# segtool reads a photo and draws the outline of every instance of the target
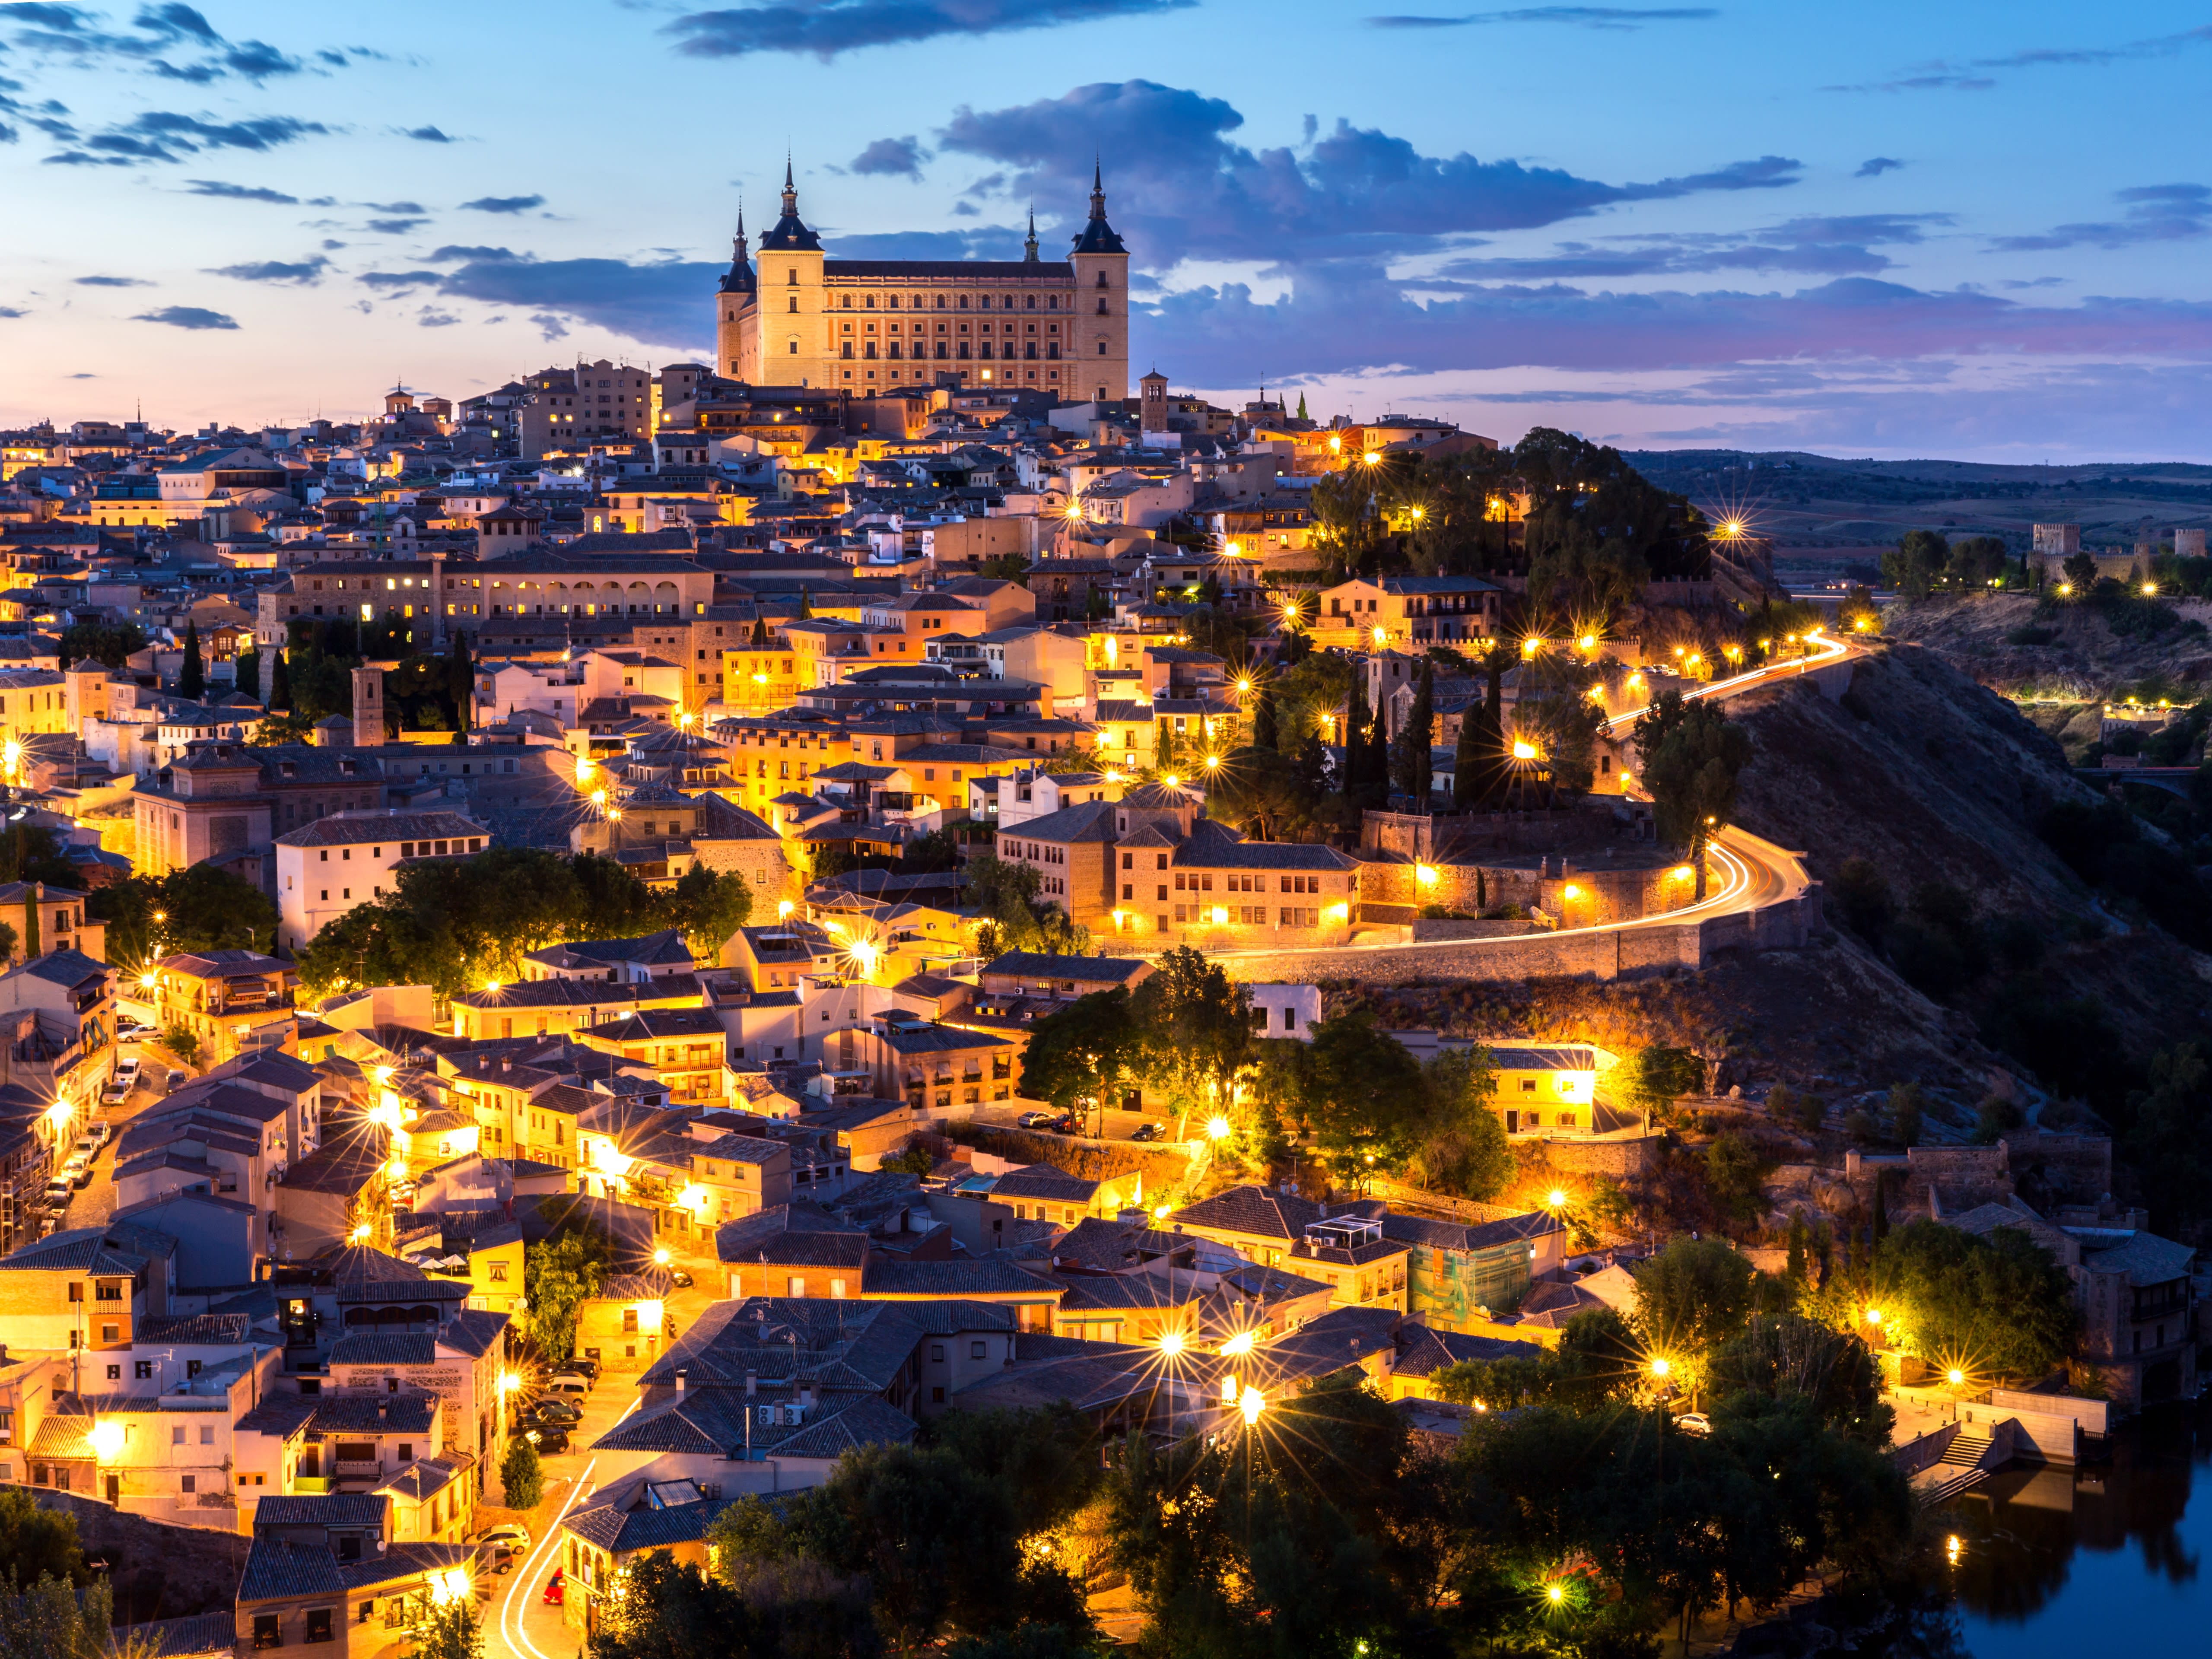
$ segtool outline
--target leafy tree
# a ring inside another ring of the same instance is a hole
[[[159,954],[227,949],[273,949],[279,918],[275,906],[260,889],[230,872],[198,863],[155,877],[130,877],[88,894],[87,914],[106,923],[110,958],[132,967]]]
[[[535,1509],[543,1494],[543,1471],[538,1452],[524,1433],[512,1433],[500,1465],[500,1479],[507,1507],[525,1511]]]
[[[63,666],[95,660],[112,671],[122,671],[131,656],[144,649],[148,642],[143,629],[134,623],[111,624],[101,620],[89,619],[72,623],[61,635],[58,655]]]
[[[1694,1358],[1736,1337],[1743,1329],[1753,1307],[1756,1271],[1746,1258],[1723,1242],[1677,1238],[1636,1273],[1637,1325],[1655,1353]]]
[[[1258,691],[1253,725],[1253,746],[1263,750],[1275,750],[1280,748],[1281,733],[1273,687],[1263,684]]]
[[[82,1587],[92,1579],[80,1542],[76,1516],[65,1510],[40,1508],[28,1487],[0,1486],[0,1576],[25,1585],[46,1577]]]
[[[1663,1119],[1677,1099],[1697,1086],[1701,1074],[1696,1059],[1685,1048],[1664,1045],[1653,1045],[1629,1052],[1608,1079],[1609,1088],[1625,1101],[1656,1119]]]
[[[1425,1187],[1478,1200],[1492,1200],[1508,1187],[1518,1170],[1495,1100],[1495,1082],[1488,1050],[1478,1048],[1443,1052],[1422,1067],[1423,1120],[1418,1130],[1418,1142],[1409,1159],[1409,1172]]]
[[[696,862],[678,882],[669,900],[678,925],[695,956],[706,959],[717,959],[722,948],[750,916],[754,900],[752,890],[743,876],[736,872],[719,872]]]
[[[112,1598],[110,1584],[103,1579],[81,1588],[69,1579],[42,1572],[18,1594],[11,1580],[9,1594],[0,1595],[0,1659],[140,1659],[146,1650],[137,1638],[129,1644],[118,1644],[112,1631]]]
[[[239,652],[234,660],[234,685],[237,690],[251,699],[258,702],[261,696],[261,658],[258,649],[250,646]]]
[[[1890,1137],[1901,1146],[1911,1147],[1919,1142],[1923,1109],[1923,1093],[1917,1082],[1893,1083],[1887,1092],[1885,1110]]]
[[[950,1411],[928,1425],[927,1440],[993,1483],[1006,1495],[1017,1537],[1033,1537],[1065,1524],[1093,1498],[1103,1480],[1097,1432],[1089,1420],[1064,1401],[1053,1406],[1021,1410]]]
[[[2212,1066],[2208,1066],[2202,1043],[2186,1042],[2157,1051],[2148,1066],[2147,1087],[2128,1095],[2121,1148],[2139,1178],[2152,1213],[2169,1226],[2194,1222],[2212,1212],[2212,1163],[2204,1149],[2212,1146]]]
[[[1310,738],[1302,748],[1313,750],[1310,765],[1307,755],[1287,756],[1278,750],[1256,744],[1236,749],[1224,756],[1223,765],[1208,785],[1208,814],[1218,820],[1239,825],[1255,839],[1269,841],[1297,837],[1314,823],[1322,805],[1318,742]]]
[[[1353,1012],[1323,1020],[1313,1026],[1299,1115],[1310,1127],[1316,1146],[1343,1180],[1357,1183],[1373,1175],[1395,1173],[1404,1166],[1418,1144],[1424,1115],[1420,1066],[1396,1038],[1377,1029],[1368,1013]]]
[[[1642,781],[1652,796],[1657,830],[1662,841],[1698,853],[1717,829],[1733,820],[1739,775],[1752,755],[1749,734],[1729,719],[1722,703],[1702,699],[1682,707],[1679,719],[1655,750],[1644,748],[1641,741],[1642,719],[1638,723]]]
[[[1931,1220],[1919,1220],[1892,1231],[1881,1243],[1873,1261],[1877,1293],[1899,1310],[1899,1320],[1915,1352],[1936,1364],[1963,1366],[1977,1375],[2026,1377],[2041,1376],[2069,1353],[2079,1322],[2070,1282],[2063,1268],[2024,1231],[2000,1226],[1984,1239]]]
[[[772,1659],[776,1647],[761,1640],[752,1613],[740,1592],[692,1565],[677,1562],[666,1550],[656,1550],[633,1562],[598,1601],[598,1627],[590,1638],[591,1659]]]
[[[2062,575],[2071,586],[2076,596],[2087,596],[2094,588],[2100,577],[2095,556],[2085,550],[2069,556],[2062,564]]]
[[[550,1363],[565,1360],[573,1353],[580,1304],[599,1294],[606,1269],[608,1251],[603,1240],[581,1231],[563,1231],[538,1244],[526,1247],[526,1297],[529,1310],[531,1334],[539,1352]]]
[[[1984,591],[1993,580],[2002,578],[2008,568],[2008,556],[2005,542],[1999,537],[1980,535],[1964,538],[1950,545],[1944,573],[1945,585],[1967,591]]]
[[[1064,1112],[1084,1102],[1101,1104],[1117,1097],[1121,1081],[1138,1058],[1141,1039],[1127,988],[1116,986],[1107,991],[1090,994],[1034,1021],[1022,1060],[1022,1092],[1030,1098],[1048,1100]]]
[[[55,832],[34,823],[15,823],[0,829],[0,882],[33,881],[73,889],[79,885],[78,872],[62,854],[62,843]]]
[[[1036,951],[1051,953],[1083,954],[1089,947],[1089,933],[1072,922],[1060,905],[1039,897],[1042,875],[1032,866],[1000,860],[987,853],[971,860],[967,867],[968,897],[986,918],[978,931],[978,951],[988,959],[1014,951]]]
[[[1456,1404],[1480,1403],[1489,1408],[1540,1404],[1565,1405],[1581,1411],[1628,1400],[1643,1386],[1649,1371],[1638,1333],[1611,1307],[1588,1309],[1569,1318],[1556,1348],[1547,1351],[1531,1344],[1528,1353],[1495,1359],[1462,1361],[1441,1369],[1431,1380],[1436,1398]]]
[[[1187,1115],[1193,1109],[1210,1109],[1230,1101],[1234,1081],[1253,1056],[1250,994],[1200,952],[1187,946],[1173,949],[1158,957],[1154,973],[1139,984],[1130,998],[1130,1015],[1139,1035],[1145,1082],[1166,1096],[1170,1109]]]
[[[1939,532],[1924,530],[1905,532],[1895,550],[1885,550],[1881,560],[1883,582],[1910,602],[1925,599],[1949,562],[1949,544]]]
[[[188,620],[179,680],[179,694],[184,697],[197,701],[204,696],[206,684],[205,667],[196,620]]]
[[[1717,1135],[1706,1149],[1705,1167],[1707,1187],[1716,1207],[1725,1217],[1741,1225],[1754,1223],[1760,1212],[1761,1185],[1766,1165],[1750,1140],[1739,1131],[1730,1129]]]
[[[484,1645],[475,1598],[463,1595],[430,1607],[413,1632],[415,1659],[482,1659]]]
[[[203,1045],[197,1033],[183,1026],[173,1024],[162,1030],[161,1043],[187,1066],[197,1064]]]
[[[1788,1234],[1785,1276],[1791,1284],[1802,1286],[1807,1281],[1808,1266],[1808,1249],[1810,1236],[1802,1210],[1793,1213]]]
[[[1895,1413],[1882,1400],[1883,1381],[1880,1362],[1861,1337],[1795,1313],[1755,1316],[1742,1334],[1715,1348],[1707,1364],[1706,1389],[1718,1398],[1747,1391],[1774,1398],[1796,1395],[1811,1402],[1821,1422],[1852,1437],[1877,1446],[1886,1444]],[[1801,1216],[1793,1225],[1793,1257],[1802,1257],[1806,1238]]]

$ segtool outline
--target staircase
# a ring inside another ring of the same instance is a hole
[[[1922,1488],[1919,1495],[1923,1506],[1936,1507],[1978,1484],[1990,1472],[1984,1465],[1992,1449],[1993,1436],[1973,1426],[1961,1425],[1950,1441],[1936,1468],[1948,1471],[1938,1482]]]

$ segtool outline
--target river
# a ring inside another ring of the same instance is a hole
[[[2090,1659],[2106,1654],[2142,1656],[2212,1652],[2212,1396],[2196,1404],[2161,1407],[2112,1436],[2109,1461],[2073,1468],[2015,1468],[1954,1505],[1960,1546],[1952,1575],[1959,1649],[1976,1659]]]

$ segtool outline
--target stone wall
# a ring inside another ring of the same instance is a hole
[[[1552,1139],[1542,1141],[1545,1158],[1551,1168],[1569,1174],[1629,1179],[1646,1175],[1656,1170],[1663,1136],[1655,1134],[1618,1139]]]
[[[228,1609],[233,1606],[252,1539],[244,1534],[202,1527],[174,1527],[120,1510],[90,1498],[41,1488],[27,1488],[42,1508],[68,1513],[76,1517],[79,1540],[88,1557],[108,1560],[115,1594],[117,1623],[137,1622]],[[234,1529],[236,1510],[228,1511]]]

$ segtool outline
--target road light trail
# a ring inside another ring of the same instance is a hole
[[[550,1523],[545,1537],[538,1541],[501,1601],[498,1628],[511,1653],[532,1656],[532,1659],[554,1659],[530,1641],[524,1622],[529,1603],[527,1593],[532,1589],[544,1565],[553,1558],[562,1523],[580,1498],[586,1493],[597,1459],[592,1459],[576,1478],[569,1495]],[[617,1419],[617,1425],[638,1409],[640,1402],[635,1397]],[[517,1607],[518,1597],[522,1601],[520,1611]]]
[[[1804,636],[1808,643],[1817,642],[1822,648],[1817,655],[1806,657],[1787,665],[1770,664],[1685,691],[1685,701],[1725,696],[1737,690],[1748,690],[1764,683],[1798,677],[1814,668],[1827,665],[1850,655],[1852,648],[1847,641],[1831,639],[1816,629]],[[1608,730],[1628,726],[1650,709],[1648,704],[1607,719]]]

